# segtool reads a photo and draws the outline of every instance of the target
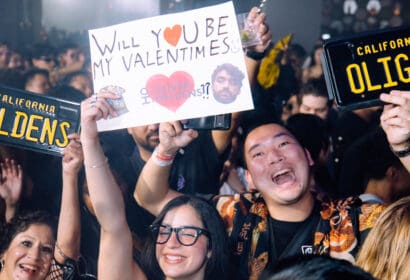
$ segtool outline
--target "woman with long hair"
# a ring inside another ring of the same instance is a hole
[[[409,279],[410,275],[410,195],[397,201],[388,206],[378,219],[374,226],[369,233],[358,254],[356,264],[373,275],[378,279],[391,280]]]
[[[136,256],[138,252],[133,252],[132,239],[132,234],[126,219],[123,197],[114,177],[99,141],[96,120],[117,115],[106,99],[114,99],[119,98],[112,92],[100,92],[97,98],[91,97],[81,103],[81,142],[83,147],[85,172],[91,200],[95,214],[101,226],[100,251],[98,261],[98,279],[148,279],[179,279],[223,279],[228,277],[228,257],[229,253],[228,238],[224,229],[223,222],[213,206],[198,198],[184,196],[176,198],[166,205],[151,227],[153,237],[148,244],[147,255]]]

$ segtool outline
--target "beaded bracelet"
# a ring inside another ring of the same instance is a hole
[[[410,155],[410,144],[406,149],[398,151],[397,151],[393,149],[391,145],[390,144],[390,148],[393,153],[399,158],[401,158],[406,157]]]
[[[159,153],[157,148],[155,148],[152,155],[152,158],[155,164],[162,167],[171,165],[175,157],[175,155],[170,155],[162,153]]]
[[[88,165],[84,164],[85,167],[88,168],[94,169],[103,167],[107,165],[108,163],[108,159],[106,156],[104,162],[92,165]]]

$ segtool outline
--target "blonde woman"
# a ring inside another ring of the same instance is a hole
[[[370,232],[363,245],[358,255],[356,264],[379,279],[390,280],[400,280],[409,279],[410,275],[410,195],[391,204],[379,218]]]

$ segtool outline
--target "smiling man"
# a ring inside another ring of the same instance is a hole
[[[257,191],[234,196],[216,196],[212,200],[225,222],[232,243],[232,265],[236,268],[232,279],[257,279],[263,270],[272,268],[280,259],[294,255],[324,254],[354,262],[354,257],[365,236],[384,207],[379,205],[363,204],[356,198],[333,201],[319,201],[309,186],[311,167],[314,163],[309,153],[285,127],[274,123],[260,123],[248,128],[243,148],[245,163],[250,175],[250,184],[254,185]],[[180,194],[169,188],[167,179],[169,174],[172,157],[176,152],[197,137],[197,132],[193,130],[182,130],[178,122],[161,124],[159,128],[160,141],[154,154],[144,167],[136,187],[135,198],[142,206],[155,215],[159,213],[165,203]],[[169,165],[164,164],[164,159],[170,159]]]
[[[325,255],[354,262],[355,256],[369,231],[385,207],[379,204],[366,203],[357,197],[335,200],[324,199],[320,201],[308,186],[313,162],[309,153],[285,127],[274,123],[255,123],[247,128],[243,149],[245,161],[251,182],[258,191],[232,196],[217,196],[212,200],[224,221],[231,240],[232,260],[235,273],[231,279],[257,279],[263,270],[272,268],[280,260],[289,256],[314,254]],[[161,124],[159,128],[159,143],[156,150],[146,164],[139,178],[134,195],[136,200],[155,216],[169,200],[181,194],[169,188],[167,180],[174,156],[181,147],[185,147],[198,136],[198,132],[193,130],[183,130],[179,122]],[[382,93],[379,99],[385,103],[379,122],[385,133],[390,149],[408,171],[410,170],[410,97],[410,91],[402,91],[392,90],[390,94]]]
[[[313,161],[308,151],[302,147],[293,135],[282,126],[275,124],[266,124],[255,128],[249,132],[244,147],[244,154],[247,165],[247,169],[252,176],[250,178],[252,185],[258,186],[258,190],[263,194],[266,203],[271,216],[279,220],[286,220],[293,221],[303,220],[313,208],[314,200],[309,188],[309,180],[310,176],[309,167],[313,165]],[[298,207],[289,211],[288,206],[298,204]],[[303,211],[298,210],[303,207]]]

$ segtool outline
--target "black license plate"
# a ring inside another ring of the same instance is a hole
[[[403,90],[410,90],[410,27],[402,27],[393,29],[386,29],[358,34],[348,38],[341,38],[328,40],[324,44],[324,50],[322,56],[322,63],[329,95],[341,109],[355,109],[381,105],[379,98],[380,93],[387,93],[394,89]]]
[[[71,133],[79,131],[80,125],[80,104],[64,100],[31,93],[12,88],[4,87],[0,87],[0,142],[9,145],[29,150],[56,155],[61,155],[62,150],[68,145],[69,141],[67,137]]]

